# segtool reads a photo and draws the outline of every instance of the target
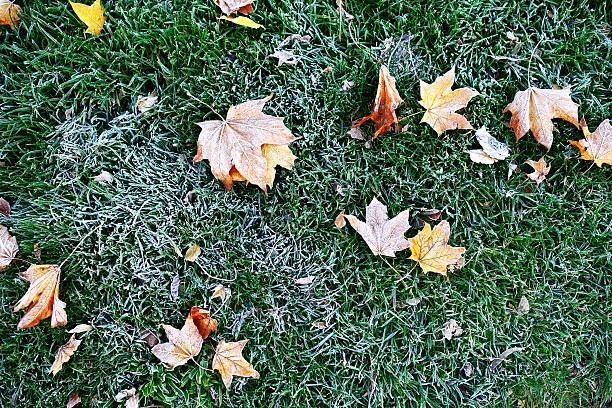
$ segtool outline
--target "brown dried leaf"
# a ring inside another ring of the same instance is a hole
[[[66,408],[72,408],[81,403],[81,399],[79,395],[75,392],[74,392],[72,393],[71,393],[67,402]]]
[[[205,339],[209,337],[211,333],[216,331],[217,327],[217,320],[210,317],[209,311],[198,307],[193,306],[190,311],[190,315],[202,339]]]
[[[387,211],[387,207],[381,203],[374,197],[372,201],[366,208],[366,223],[362,222],[354,216],[348,215],[344,216],[355,230],[361,235],[368,245],[370,249],[375,255],[394,256],[396,251],[400,251],[408,248],[409,243],[404,236],[405,231],[410,228],[409,221],[409,210],[403,211],[391,220],[388,219]]]
[[[528,159],[527,164],[534,168],[534,172],[527,174],[529,178],[539,184],[546,179],[546,177],[550,170],[551,166],[547,164],[543,157],[537,161],[529,160]]]
[[[579,128],[578,115],[578,106],[571,100],[570,89],[555,89],[549,90],[530,87],[526,90],[517,92],[512,103],[506,106],[503,112],[511,112],[512,116],[510,122],[510,127],[514,129],[517,141],[520,139],[530,130],[538,142],[550,150],[553,142],[553,126],[552,119],[559,118],[567,121]]]
[[[396,88],[395,78],[391,76],[386,66],[381,65],[379,76],[379,82],[373,110],[371,114],[362,118],[354,123],[352,127],[359,127],[368,120],[372,120],[375,124],[375,132],[372,139],[384,134],[394,125],[396,133],[398,130],[398,121],[395,110],[403,101]]]
[[[6,270],[14,259],[19,249],[16,238],[11,235],[10,234],[7,227],[0,225],[0,271]]]
[[[300,285],[309,285],[313,282],[315,277],[311,275],[301,278],[299,278],[295,280],[295,284]]]
[[[0,214],[2,214],[6,216],[6,217],[10,217],[11,213],[11,207],[9,203],[4,198],[0,197]]]
[[[93,326],[92,326],[88,324],[79,324],[72,329],[67,332],[67,333],[74,334],[84,333],[93,330]]]
[[[586,160],[592,160],[599,168],[604,164],[612,165],[612,126],[609,119],[604,120],[593,133],[590,133],[584,117],[580,124],[585,138],[578,141],[570,141],[568,142],[578,148],[581,154],[581,159]]]
[[[56,354],[55,359],[51,367],[49,372],[54,376],[62,369],[64,363],[70,360],[71,357],[80,345],[81,341],[76,339],[76,335],[74,333],[67,343],[60,347]]]
[[[480,93],[470,88],[462,88],[451,91],[455,78],[455,67],[442,76],[437,78],[431,85],[420,80],[420,88],[421,100],[418,102],[427,110],[419,123],[428,123],[437,133],[439,137],[445,130],[459,129],[472,129],[472,126],[464,116],[456,113],[456,111],[465,107],[473,97]]]
[[[226,120],[211,120],[198,123],[202,130],[198,139],[198,150],[194,160],[194,164],[205,159],[209,161],[213,175],[224,183],[226,190],[230,190],[234,181],[231,172],[233,168],[242,177],[247,181],[258,186],[265,191],[270,180],[269,164],[262,150],[263,145],[286,145],[296,139],[288,128],[283,124],[283,118],[264,114],[262,110],[266,102],[270,100],[270,96],[264,99],[249,101],[229,108]]]
[[[30,286],[27,291],[12,310],[17,311],[26,308],[27,312],[21,319],[17,327],[19,329],[24,329],[32,327],[36,325],[42,320],[51,316],[51,327],[57,327],[67,325],[67,318],[65,310],[66,304],[59,299],[59,283],[61,271],[59,267],[55,265],[32,265],[25,271],[20,274],[21,278],[30,282]]]
[[[169,341],[168,342],[155,345],[151,350],[154,355],[159,358],[166,367],[171,368],[186,364],[192,358],[196,356],[200,353],[203,341],[202,337],[199,332],[194,322],[190,313],[187,317],[183,327],[179,330],[169,325],[163,325]]]
[[[522,296],[516,309],[516,313],[520,316],[525,314],[529,312],[530,307],[529,302],[526,296]]]
[[[235,13],[240,12],[244,14],[248,14],[253,11],[252,3],[256,0],[213,0],[215,4],[219,7],[224,14],[229,15]]]
[[[115,400],[118,402],[125,400],[125,408],[139,408],[139,399],[135,387],[130,389],[126,389],[121,391],[115,396]]]
[[[344,228],[344,227],[346,224],[346,220],[344,211],[342,210],[336,217],[334,223],[337,228]]]
[[[156,93],[147,96],[143,96],[143,95],[138,96],[136,103],[136,107],[139,112],[143,113],[151,109],[158,102],[159,98]]]
[[[226,389],[230,389],[231,384],[234,376],[260,378],[259,374],[248,361],[246,361],[242,355],[242,351],[248,340],[227,343],[222,339],[216,348],[212,363],[212,369],[219,371]]]
[[[22,10],[18,5],[13,3],[13,1],[9,0],[0,0],[0,25],[9,25],[12,30],[16,28],[20,20],[19,14],[21,14]]]
[[[442,221],[432,229],[428,223],[425,223],[423,230],[419,231],[417,235],[409,240],[409,244],[411,251],[410,259],[414,260],[419,263],[424,272],[434,272],[446,276],[449,266],[455,264],[460,261],[465,250],[463,247],[453,247],[447,244],[450,234],[450,224],[446,221]]]

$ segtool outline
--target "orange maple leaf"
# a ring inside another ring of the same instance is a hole
[[[604,164],[612,165],[612,126],[610,123],[609,119],[604,120],[593,133],[590,132],[584,118],[583,118],[580,124],[585,138],[577,141],[570,140],[569,143],[578,148],[581,154],[581,159],[594,161],[597,166],[600,167]]]
[[[392,125],[395,125],[395,131],[398,132],[398,121],[395,110],[403,101],[396,88],[395,78],[391,76],[386,66],[382,65],[379,74],[379,82],[373,110],[371,114],[362,118],[354,123],[353,127],[359,127],[368,120],[372,120],[375,124],[375,132],[372,139],[384,134],[390,129]]]

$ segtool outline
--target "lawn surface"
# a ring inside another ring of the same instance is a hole
[[[114,407],[113,396],[124,388],[137,387],[143,406],[198,407],[411,407],[502,406],[603,407],[612,396],[610,360],[610,244],[612,237],[612,169],[589,166],[567,142],[582,135],[567,122],[555,121],[555,143],[545,159],[553,165],[547,181],[537,186],[521,173],[507,179],[507,161],[484,167],[470,162],[466,150],[477,145],[473,131],[451,131],[440,138],[415,115],[404,121],[410,129],[378,138],[370,148],[346,135],[352,120],[370,112],[381,60],[387,64],[405,101],[397,112],[401,117],[419,111],[418,78],[429,82],[456,65],[458,87],[469,86],[482,93],[463,111],[475,127],[486,125],[493,135],[510,144],[513,159],[520,165],[545,153],[529,135],[516,144],[503,109],[528,83],[528,64],[531,55],[531,84],[544,88],[567,85],[592,129],[612,114],[612,46],[610,1],[346,1],[346,10],[356,17],[350,25],[339,19],[334,1],[257,0],[253,18],[267,27],[259,32],[218,21],[219,11],[211,1],[104,1],[109,19],[101,37],[86,36],[66,1],[26,1],[19,30],[0,28],[0,194],[14,206],[12,218],[0,218],[20,243],[20,260],[0,275],[0,407],[63,407],[70,392],[78,391],[86,406]],[[207,161],[193,166],[199,121],[216,118],[210,107],[223,114],[231,105],[275,93],[264,112],[286,117],[285,123],[301,139],[290,146],[299,158],[293,171],[279,170],[273,189],[267,195],[253,186],[236,185],[228,194],[212,175]],[[390,216],[404,209],[439,208],[452,226],[450,244],[466,247],[466,266],[449,278],[422,274],[406,250],[387,263],[372,254],[352,228],[336,229],[332,219],[342,209],[361,218],[374,195],[389,206]],[[261,380],[237,380],[226,393],[217,373],[209,372],[211,347],[186,366],[168,371],[151,353],[140,332],[149,329],[166,341],[160,323],[181,325],[191,305],[206,305],[212,288],[220,282],[231,288],[233,297],[222,307],[216,300],[211,308],[220,325],[215,339],[250,339],[244,354],[261,374]],[[30,330],[16,331],[20,315],[10,310],[28,286],[16,276],[34,259],[33,245],[39,242],[43,263],[64,263],[60,296],[68,305],[68,327],[89,322],[97,328],[86,335],[75,356],[54,379],[47,373],[56,351],[68,338],[64,328],[50,329],[48,319]],[[312,41],[291,47],[301,60],[297,66],[280,66],[269,56],[283,39],[294,33],[312,36]],[[172,241],[184,250],[194,241],[202,247],[200,266],[184,262],[173,252]],[[156,89],[161,101],[146,115],[134,112],[135,99]],[[442,339],[441,326],[453,317],[465,332],[450,341]],[[491,359],[510,347],[525,347],[492,371],[488,369]],[[532,310],[520,317],[509,309],[525,294]],[[115,175],[112,184],[99,184],[91,178],[105,169]],[[181,281],[178,300],[171,300],[170,284],[177,273]],[[314,275],[314,284],[300,288],[294,279]],[[341,91],[344,80],[356,82],[348,92]],[[192,204],[183,202],[189,190],[197,196]],[[469,361],[474,373],[467,377],[462,368]],[[344,197],[334,191],[334,182],[342,186]]]

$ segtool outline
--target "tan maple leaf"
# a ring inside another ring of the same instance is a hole
[[[269,180],[269,173],[268,162],[262,151],[262,146],[266,144],[277,145],[286,145],[296,139],[288,128],[284,125],[283,118],[264,114],[262,110],[266,102],[270,100],[271,96],[262,99],[249,101],[229,108],[226,120],[213,120],[197,123],[202,129],[198,139],[198,150],[194,160],[195,164],[204,159],[209,161],[213,175],[224,183],[226,190],[231,189],[233,182],[231,171],[233,167],[247,181],[258,186],[265,191]]]
[[[76,339],[76,335],[74,333],[67,343],[60,347],[56,354],[55,359],[49,371],[54,377],[62,368],[64,363],[70,360],[71,357],[80,345],[81,340]]]
[[[248,14],[252,12],[253,8],[252,4],[256,0],[213,0],[216,5],[220,8],[223,13],[227,15],[239,12],[244,14]]]
[[[580,124],[585,138],[577,141],[569,141],[569,143],[577,147],[581,154],[581,159],[594,161],[597,166],[600,167],[604,164],[612,165],[612,126],[609,119],[604,120],[593,133],[590,133],[584,117]]]
[[[527,176],[538,184],[545,180],[551,168],[546,162],[543,156],[537,162],[532,160],[528,160],[527,162],[535,171],[531,173],[527,174]]]
[[[578,106],[571,100],[570,89],[542,89],[530,87],[524,91],[517,92],[512,102],[505,107],[504,112],[511,112],[512,116],[510,122],[510,127],[515,131],[516,141],[520,139],[530,130],[538,142],[550,150],[553,142],[553,126],[552,119],[559,118],[567,121],[579,128],[578,117]]]
[[[276,145],[264,144],[262,147],[262,154],[266,161],[266,185],[269,187],[273,187],[273,183],[276,175],[276,166],[280,165],[282,167],[286,169],[291,170],[296,159],[289,147],[285,145]],[[235,166],[229,171],[233,181],[249,181],[239,173]]]
[[[155,345],[151,350],[154,355],[159,358],[166,367],[171,368],[186,364],[192,358],[196,356],[200,353],[203,341],[202,337],[197,328],[190,313],[187,317],[183,326],[180,330],[168,325],[163,325],[168,338],[169,342]]]
[[[0,225],[0,271],[6,270],[14,259],[19,249],[17,242],[15,237],[11,236],[9,232],[7,227]]]
[[[439,137],[445,130],[459,129],[472,129],[472,126],[466,118],[455,111],[466,107],[471,99],[480,93],[470,88],[462,88],[451,91],[455,78],[455,67],[454,67],[442,76],[438,77],[431,85],[420,80],[420,89],[421,99],[418,103],[427,110],[419,123],[428,123],[437,133]]]
[[[242,351],[249,340],[244,340],[236,342],[226,342],[222,339],[216,348],[212,363],[212,369],[219,371],[223,382],[226,388],[229,389],[231,385],[234,376],[247,377],[258,379],[260,376],[259,374],[248,361],[246,361],[242,355]]]
[[[446,221],[442,221],[432,229],[430,225],[426,223],[421,231],[415,236],[409,240],[409,244],[411,251],[410,259],[414,260],[419,263],[424,272],[434,272],[446,276],[449,266],[456,264],[462,260],[462,255],[466,249],[462,247],[453,247],[447,244],[450,234],[450,224]]]
[[[19,14],[23,11],[18,5],[13,3],[13,1],[9,0],[0,0],[0,25],[10,25],[11,29],[15,29],[18,24],[20,20]]]
[[[26,308],[26,313],[19,322],[17,328],[24,329],[32,327],[36,325],[42,320],[51,316],[51,327],[57,327],[67,325],[67,316],[65,310],[66,304],[59,299],[59,283],[61,272],[60,267],[56,265],[32,265],[24,272],[20,273],[20,277],[31,283],[27,291],[14,308],[14,312]]]
[[[232,292],[231,289],[222,285],[218,285],[213,288],[212,293],[210,297],[211,300],[217,298],[221,299],[222,304],[224,304],[230,297]]]
[[[375,124],[375,132],[372,139],[384,134],[394,125],[396,133],[398,130],[398,121],[395,110],[403,101],[397,90],[395,82],[395,78],[391,76],[386,66],[382,65],[379,72],[379,83],[372,113],[364,117],[353,123],[353,127],[359,127],[368,120],[372,120]]]
[[[408,242],[404,236],[405,231],[410,228],[409,221],[409,211],[405,210],[389,221],[387,213],[387,207],[381,203],[374,197],[372,201],[366,208],[366,221],[362,222],[356,217],[352,215],[344,215],[351,225],[363,238],[372,252],[376,255],[395,256],[395,252],[408,248]]]
[[[212,318],[209,311],[198,307],[193,306],[190,311],[190,315],[199,333],[203,339],[208,338],[212,332],[216,331],[217,327],[217,320]]]

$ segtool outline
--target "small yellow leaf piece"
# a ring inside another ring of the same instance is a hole
[[[238,25],[256,29],[260,28],[264,28],[264,26],[260,24],[259,24],[247,17],[241,16],[236,17],[226,16],[221,16],[220,19],[228,21]]]
[[[74,333],[67,343],[60,347],[56,354],[55,359],[53,363],[49,372],[54,376],[62,369],[64,363],[70,360],[71,357],[80,345],[81,341],[76,339],[76,335]]]
[[[229,288],[225,287],[222,285],[218,285],[211,291],[213,292],[210,298],[211,300],[216,298],[220,298],[222,303],[225,303],[229,298],[231,295],[231,291]]]
[[[344,210],[342,210],[336,217],[334,223],[336,227],[340,229],[343,228],[346,224],[346,220]]]
[[[190,313],[187,318],[184,325],[180,330],[168,325],[163,325],[167,335],[169,342],[155,345],[151,350],[154,355],[159,358],[166,367],[171,368],[186,364],[192,358],[196,356],[200,353],[203,341],[202,337],[197,328]]]
[[[187,250],[185,254],[185,260],[191,262],[195,262],[200,255],[201,254],[201,250],[200,246],[196,244],[192,244]]]
[[[15,29],[19,23],[20,19],[19,14],[23,11],[20,7],[9,0],[0,0],[0,25],[7,25],[11,27],[11,29]]]
[[[420,93],[422,99],[418,102],[427,110],[420,122],[429,124],[436,131],[439,137],[445,130],[460,129],[472,129],[472,126],[465,117],[454,112],[460,109],[465,108],[471,99],[480,93],[470,88],[451,89],[455,79],[455,66],[453,68],[430,84],[420,81]]]
[[[543,157],[537,161],[529,160],[527,162],[535,171],[526,175],[529,177],[529,178],[539,184],[546,179],[546,177],[550,170],[551,166],[547,164]]]
[[[51,316],[51,327],[57,327],[67,325],[67,316],[65,310],[66,304],[59,299],[59,284],[61,269],[55,265],[32,265],[25,271],[20,274],[21,278],[30,282],[30,286],[27,291],[14,308],[14,312],[26,308],[27,311],[18,324],[17,329],[24,329],[32,327],[36,325],[42,320]]]
[[[505,107],[504,112],[511,112],[512,116],[509,125],[514,130],[517,141],[530,131],[538,142],[550,150],[553,142],[553,126],[552,119],[559,118],[569,122],[579,128],[578,115],[578,106],[571,100],[570,89],[542,89],[530,87],[524,91],[517,92],[512,102]]]
[[[415,260],[420,265],[424,272],[434,272],[446,276],[449,266],[455,264],[460,261],[465,250],[463,247],[453,247],[447,244],[450,234],[450,224],[446,221],[442,221],[432,230],[429,224],[426,222],[423,228],[415,237],[409,239],[409,245],[412,253],[409,259]]]
[[[212,369],[219,371],[226,389],[229,389],[233,380],[233,376],[260,378],[259,374],[248,361],[246,361],[242,355],[242,351],[248,340],[227,343],[222,339],[218,345],[212,363]]]
[[[612,126],[609,119],[604,120],[593,133],[590,132],[583,117],[581,125],[585,138],[578,141],[570,141],[568,142],[578,148],[581,154],[581,159],[586,160],[592,160],[599,168],[604,164],[612,165]]]
[[[72,8],[80,20],[87,25],[87,29],[84,33],[90,33],[99,36],[107,18],[104,14],[104,9],[102,8],[100,0],[96,0],[92,5],[87,5],[70,1]]]
[[[17,242],[15,237],[11,236],[9,232],[7,227],[0,225],[0,271],[2,271],[8,267],[14,259],[19,249]]]
[[[92,326],[88,324],[79,324],[72,329],[68,331],[68,333],[73,334],[85,333],[90,331],[93,330],[93,326]]]

